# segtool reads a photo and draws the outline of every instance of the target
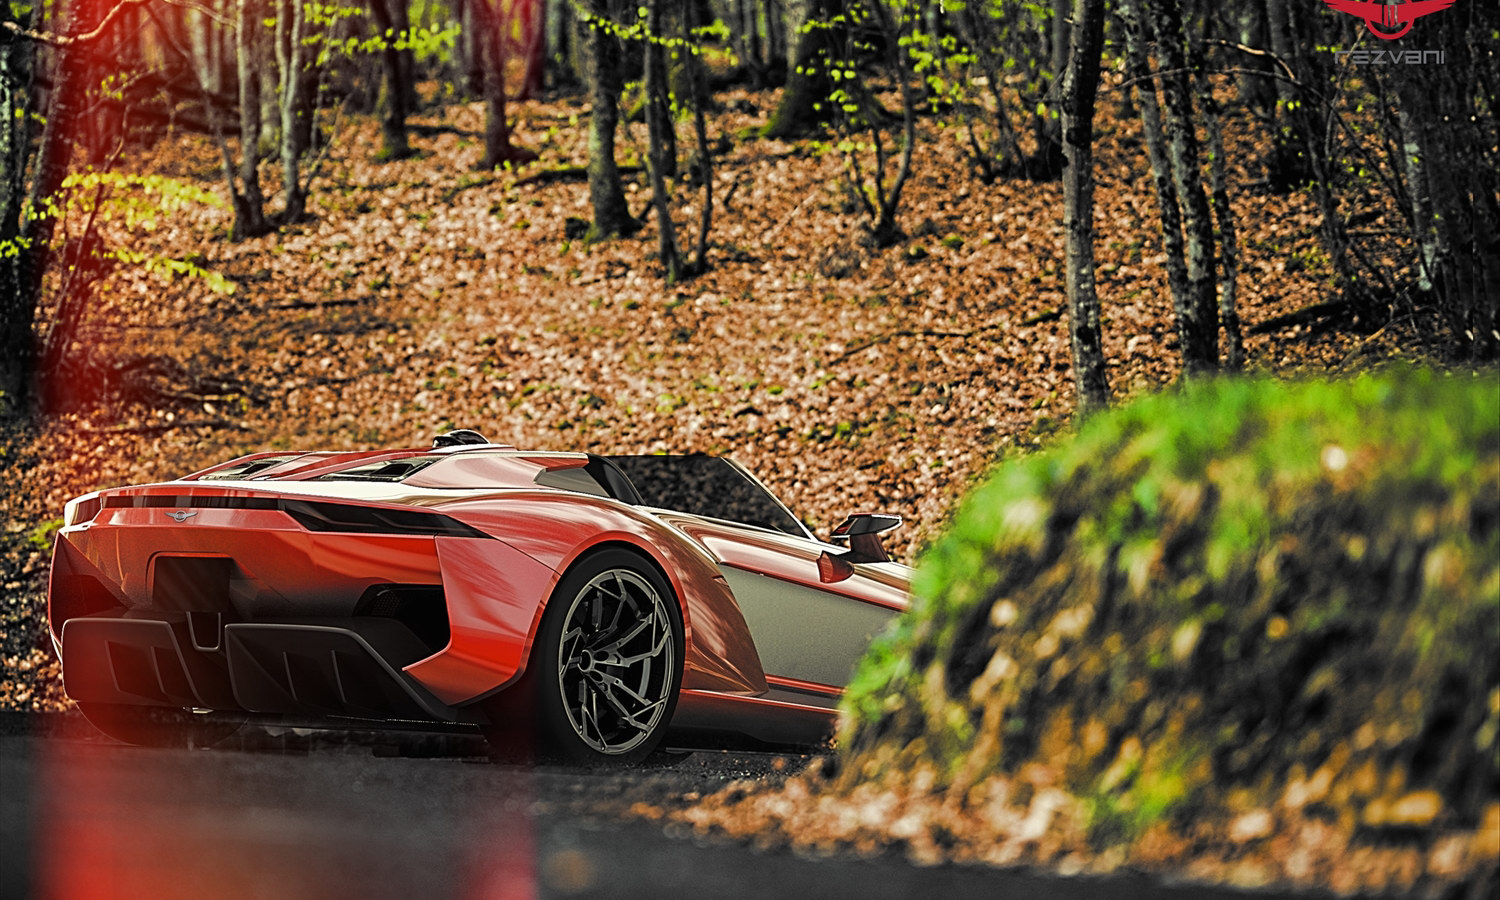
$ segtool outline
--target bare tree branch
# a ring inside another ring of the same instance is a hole
[[[92,43],[102,37],[112,26],[117,18],[128,8],[144,4],[147,0],[120,0],[96,27],[90,31],[74,35],[60,35],[28,29],[15,22],[7,21],[0,22],[0,27],[18,36],[56,47],[67,47]]]

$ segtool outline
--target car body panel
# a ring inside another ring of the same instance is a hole
[[[673,729],[732,734],[763,741],[813,740],[831,733],[837,698],[869,640],[907,605],[908,570],[896,564],[854,564],[854,576],[830,585],[820,581],[818,557],[843,549],[814,540],[770,493],[755,516],[779,517],[778,530],[703,515],[713,498],[693,494],[694,512],[650,508],[610,457],[490,447],[251,454],[170,482],[102,491],[73,501],[58,539],[49,591],[49,615],[70,695],[96,703],[232,706],[255,713],[484,723],[481,701],[511,686],[526,670],[548,600],[564,574],[593,551],[626,546],[657,568],[678,601],[684,632],[683,674]],[[736,503],[764,487],[736,465]],[[628,469],[671,476],[672,465],[631,457]],[[694,458],[692,478],[702,478],[703,458]]]
[[[559,577],[554,570],[501,541],[481,542],[439,537],[435,539],[441,570],[449,574],[443,581],[451,631],[450,643],[437,653],[404,667],[405,671],[449,705],[460,705],[509,682],[521,670],[542,608],[533,598],[548,596]]]
[[[766,671],[780,678],[836,688],[847,684],[855,667],[873,639],[898,613],[892,609],[761,573],[725,565],[724,570],[728,583],[740,604]]]
[[[681,603],[686,641],[684,687],[740,693],[760,693],[767,689],[755,645],[734,597],[711,555],[663,522],[612,499],[554,491],[517,491],[505,494],[503,505],[480,501],[455,501],[444,504],[441,511],[492,535],[556,572],[563,572],[586,552],[610,544],[624,544],[648,554],[666,577]],[[538,603],[538,622],[545,605],[545,597]]]
[[[281,513],[269,510],[205,509],[181,524],[169,520],[162,508],[105,509],[97,522],[69,533],[68,542],[93,562],[108,579],[122,590],[128,608],[147,608],[155,603],[158,563],[163,558],[215,555],[234,560],[236,569],[231,579],[231,595],[236,612],[249,619],[281,615],[351,615],[365,587],[384,582],[438,584],[441,578],[431,536],[311,534]]]
[[[702,544],[720,563],[746,571],[757,572],[824,592],[843,595],[855,600],[879,605],[895,611],[904,610],[908,604],[907,577],[897,573],[905,566],[890,567],[877,564],[861,564],[856,569],[856,578],[830,584],[821,581],[816,561],[822,552],[843,552],[841,547],[760,529],[749,529],[729,523],[689,516],[664,510],[656,510],[657,517],[676,526]]]

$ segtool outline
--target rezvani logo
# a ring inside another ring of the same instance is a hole
[[[1323,0],[1331,9],[1364,19],[1369,32],[1382,40],[1393,40],[1403,37],[1410,31],[1415,20],[1424,16],[1445,10],[1454,4],[1455,0],[1410,0],[1400,3],[1371,0]]]

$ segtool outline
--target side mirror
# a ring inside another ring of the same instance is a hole
[[[818,560],[820,580],[826,584],[845,580],[853,574],[852,563],[884,562],[891,560],[878,535],[900,525],[902,520],[896,515],[863,513],[851,515],[831,532],[831,539],[837,542],[849,540],[850,551],[836,555],[825,551]]]

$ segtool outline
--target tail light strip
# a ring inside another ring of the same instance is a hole
[[[104,508],[236,509],[273,510],[284,512],[308,531],[327,533],[386,534],[487,538],[484,533],[446,515],[416,510],[280,498],[197,495],[136,494],[108,496],[103,501]]]

